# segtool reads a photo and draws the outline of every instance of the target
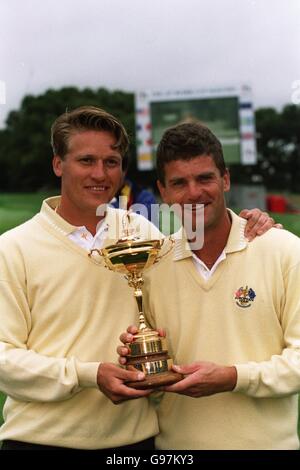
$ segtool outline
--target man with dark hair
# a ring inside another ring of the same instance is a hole
[[[169,349],[177,364],[173,370],[184,375],[183,380],[164,388],[165,393],[158,408],[160,432],[156,439],[158,449],[244,449],[299,449],[299,441],[297,433],[298,395],[300,387],[300,298],[297,294],[300,282],[300,239],[287,231],[272,229],[249,243],[244,236],[244,220],[226,208],[224,193],[230,189],[230,178],[224,162],[220,143],[208,128],[196,123],[184,123],[166,131],[157,149],[158,184],[163,200],[170,204],[179,204],[184,215],[188,205],[192,207],[190,214],[195,226],[198,204],[204,205],[204,241],[202,246],[192,248],[184,233],[176,239],[174,252],[145,276],[145,310],[152,326],[167,327]],[[136,329],[132,327],[120,337],[123,343],[131,342]],[[125,346],[117,349],[122,356],[129,352]],[[126,360],[122,357],[120,361],[123,365]]]
[[[221,176],[225,175],[226,169],[222,147],[218,139],[211,133],[207,127],[203,126],[196,122],[191,123],[185,123],[169,129],[165,132],[157,148],[157,172],[158,180],[163,184],[165,180],[165,165],[171,161],[186,160],[190,160],[199,155],[211,155],[215,164],[219,171]]]

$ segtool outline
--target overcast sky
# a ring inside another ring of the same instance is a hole
[[[272,106],[280,107],[291,102],[293,82],[300,79],[300,0],[65,0],[0,0],[0,126],[9,111],[18,107],[25,94],[41,94],[47,89],[73,85],[80,87],[119,89],[130,91],[149,89],[172,90],[248,83],[252,85],[255,107]],[[2,104],[5,87],[6,104]]]

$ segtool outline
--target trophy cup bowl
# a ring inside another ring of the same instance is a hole
[[[143,309],[143,297],[141,288],[144,282],[142,275],[143,271],[157,262],[170,251],[173,245],[171,240],[171,247],[165,254],[161,255],[161,248],[167,239],[145,240],[137,239],[133,237],[128,237],[119,240],[116,244],[110,245],[97,251],[103,256],[105,265],[111,270],[123,274],[127,280],[130,287],[134,287],[134,296],[136,300],[139,312],[139,328],[137,333],[133,337],[133,342],[126,345],[131,352],[126,356],[127,360],[126,368],[131,371],[133,367],[140,371],[144,372],[146,377],[143,381],[130,381],[126,383],[127,386],[139,389],[147,389],[175,383],[182,379],[182,375],[171,370],[172,360],[165,345],[165,339],[159,336],[158,332],[148,327],[145,321]]]

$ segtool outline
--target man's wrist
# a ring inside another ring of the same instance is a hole
[[[229,366],[227,367],[226,368],[226,389],[223,391],[231,391],[236,387],[237,379],[237,370],[235,366]]]

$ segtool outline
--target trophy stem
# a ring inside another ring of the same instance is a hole
[[[136,300],[138,308],[139,314],[139,331],[141,331],[147,329],[147,325],[146,324],[143,309],[143,298],[141,289],[136,287],[134,291],[134,296]]]
[[[144,282],[143,279],[141,275],[136,273],[137,272],[133,272],[126,276],[125,276],[128,281],[129,286],[134,288],[134,296],[136,300],[138,308],[139,314],[139,331],[143,331],[147,330],[148,331],[149,329],[146,323],[144,314],[143,309],[143,296],[141,288]]]

